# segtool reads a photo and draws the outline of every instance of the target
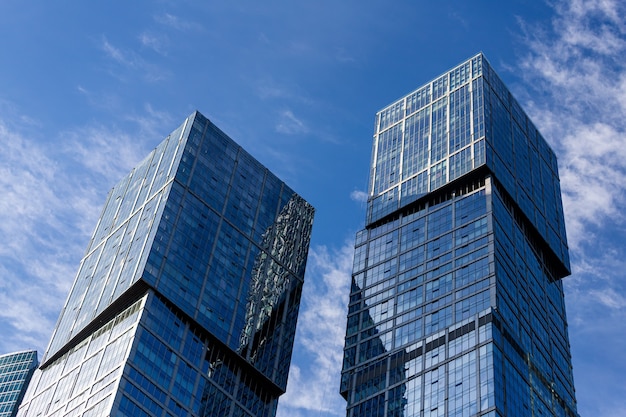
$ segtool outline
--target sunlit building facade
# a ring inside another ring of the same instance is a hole
[[[30,350],[0,355],[0,417],[14,417],[16,413],[33,374],[38,365],[38,358],[37,352]]]
[[[340,392],[347,401],[347,417],[524,416],[577,416],[562,281],[570,271],[556,156],[481,53],[378,112],[376,118],[365,229],[357,233]]]
[[[285,392],[314,211],[311,206],[203,116],[195,112],[110,191],[41,365],[20,408],[19,416],[275,416],[278,397]]]

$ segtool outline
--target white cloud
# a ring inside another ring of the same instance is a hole
[[[521,62],[527,87],[533,88],[525,98],[525,107],[546,138],[550,141],[558,156],[565,215],[572,260],[573,276],[564,280],[580,415],[608,417],[624,414],[626,390],[621,382],[625,368],[622,360],[626,330],[626,284],[624,277],[626,250],[626,217],[622,208],[626,206],[626,62],[623,58],[626,53],[626,3],[618,0],[559,0],[553,3],[556,13],[551,29],[527,28],[527,42],[530,52]]]
[[[340,372],[342,365],[345,325],[350,287],[353,252],[352,243],[346,243],[343,247],[335,251],[323,246],[314,247],[310,250],[305,285],[299,318],[294,356],[299,355],[298,364],[309,364],[305,367],[291,366],[287,392],[279,401],[278,417],[294,416],[303,411],[314,411],[320,416],[339,416],[344,414],[345,402],[339,394]]]
[[[162,14],[154,17],[155,21],[166,26],[173,28],[180,31],[199,31],[202,29],[202,25],[192,21],[186,20],[174,15],[167,13]]]
[[[264,100],[267,99],[291,99],[295,97],[292,92],[283,86],[280,86],[270,80],[264,80],[266,81],[259,82],[257,86],[256,86],[259,97]]]
[[[303,121],[296,117],[291,110],[285,110],[280,113],[280,117],[276,127],[277,132],[291,135],[307,133],[309,130]]]
[[[4,190],[0,203],[0,297],[0,352],[34,348],[42,352],[46,346],[56,319],[74,278],[80,258],[95,224],[107,191],[126,172],[148,153],[142,133],[133,137],[97,126],[80,127],[44,139],[25,128],[23,122],[12,124],[12,120],[28,120],[18,114],[5,114],[6,119],[0,118],[0,143],[4,144],[0,157],[0,189]],[[146,121],[139,118],[134,120],[136,129],[150,131]]]
[[[102,48],[107,55],[114,60],[121,64],[131,66],[135,65],[133,61],[128,59],[119,49],[110,44],[106,38],[103,38],[102,43]]]
[[[368,198],[368,193],[360,190],[355,190],[351,192],[350,197],[353,201],[360,202],[362,203],[367,202]]]
[[[249,78],[247,80],[256,92],[258,97],[262,100],[273,100],[288,103],[294,103],[303,104],[309,107],[314,107],[325,104],[316,102],[301,86],[291,80],[282,79],[278,82],[270,75],[264,75],[266,76]]]
[[[161,55],[167,55],[167,50],[169,42],[166,36],[160,35],[155,35],[148,32],[144,32],[139,35],[139,40],[142,45],[147,48],[151,49]]]
[[[0,341],[0,351],[28,348],[42,349],[46,343],[54,323],[53,319],[59,311],[73,276],[68,264],[77,264],[76,257],[68,253],[82,254],[77,243],[81,236],[80,231],[70,229],[64,224],[65,218],[72,213],[72,199],[63,183],[66,179],[57,167],[57,161],[50,157],[51,151],[45,146],[39,145],[32,139],[17,132],[15,128],[0,119],[0,140],[3,144],[3,151],[0,155],[0,189],[4,190],[0,204],[0,260],[2,267],[2,284],[0,288],[0,327],[4,334]]]
[[[618,293],[612,288],[601,290],[593,290],[589,292],[589,296],[601,303],[605,306],[611,309],[622,309],[626,307],[626,298],[622,295]]]
[[[624,16],[624,3],[608,0],[584,1],[577,0],[570,3],[562,2],[557,3],[558,16],[554,21],[554,38],[547,40],[540,31],[528,39],[531,52],[522,62],[529,85],[535,85],[542,96],[537,101],[531,100],[528,106],[531,116],[555,147],[559,158],[570,244],[575,249],[587,242],[594,242],[595,236],[587,233],[587,225],[625,220],[621,209],[626,203],[626,67],[623,58],[626,49],[625,24],[615,16]]]
[[[122,69],[140,74],[143,79],[148,82],[157,82],[169,77],[169,73],[165,70],[147,61],[134,51],[130,50],[123,50],[110,43],[106,37],[103,37],[100,46],[107,56],[118,64]],[[112,75],[123,79],[124,77],[117,73],[112,73]],[[140,37],[140,40],[143,44],[143,40]]]
[[[109,129],[103,126],[95,125],[72,129],[63,133],[65,151],[92,174],[97,174],[111,182],[120,178],[122,174],[140,160],[137,156],[141,154],[142,146],[130,135]],[[110,157],[115,154],[115,158]]]
[[[2,353],[27,349],[37,349],[41,354],[50,336],[56,320],[55,316],[60,310],[65,292],[50,286],[44,289],[38,281],[22,276],[16,276],[13,272],[2,268],[3,285],[0,289],[0,303],[3,307],[0,311],[0,321],[5,322],[9,325],[0,343],[0,348]]]

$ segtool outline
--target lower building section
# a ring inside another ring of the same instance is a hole
[[[355,370],[345,382],[348,395],[348,417],[435,417],[452,416],[459,417],[490,416],[578,416],[570,403],[555,390],[553,385],[513,339],[496,310],[488,309],[472,319],[451,327],[446,331],[433,335],[402,350],[381,358]]]
[[[469,322],[446,334],[436,335],[379,361],[356,373],[354,393],[348,412],[348,416],[385,416],[389,417],[412,416],[460,416],[495,415],[493,347],[491,336],[491,326],[483,323],[492,316],[488,314],[479,319]],[[482,326],[478,327],[478,322],[483,322]]]
[[[540,416],[577,416],[569,351],[562,284],[555,272],[555,256],[494,177],[488,175],[442,190],[357,234],[352,287],[348,314],[341,391],[348,403],[347,417]]]
[[[67,352],[47,366],[36,371],[27,394],[18,412],[18,416],[96,416],[105,415],[111,408],[130,348],[135,340],[138,326],[148,297],[145,295],[102,326],[78,342]]]
[[[32,382],[36,396],[25,399],[19,412],[19,416],[181,416],[271,416],[275,414],[278,397],[283,391],[229,348],[212,337],[150,289],[146,294],[108,322],[78,343],[69,351],[44,368],[37,370]]]

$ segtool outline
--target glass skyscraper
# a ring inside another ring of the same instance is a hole
[[[46,352],[19,411],[19,416],[274,416],[279,396],[285,391],[314,212],[313,208],[202,115],[195,112],[110,191]]]
[[[570,271],[556,156],[481,53],[376,113],[376,117],[365,229],[357,233],[340,392],[347,401],[347,417],[524,416],[577,416],[562,280]]]
[[[22,399],[34,372],[38,365],[37,351],[22,351],[18,352],[0,355],[0,417],[14,417],[17,413],[18,407]]]

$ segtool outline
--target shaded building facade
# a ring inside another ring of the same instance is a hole
[[[193,114],[110,191],[106,202],[40,367],[20,409],[19,416],[187,416],[274,416],[279,395],[285,392],[314,211],[311,206],[197,111]]]
[[[347,401],[347,417],[524,416],[577,416],[562,280],[570,271],[556,156],[481,53],[378,112],[376,116],[365,230],[357,232],[340,392]]]
[[[30,350],[0,355],[0,417],[14,417],[25,393],[31,378],[38,364],[37,352]]]

